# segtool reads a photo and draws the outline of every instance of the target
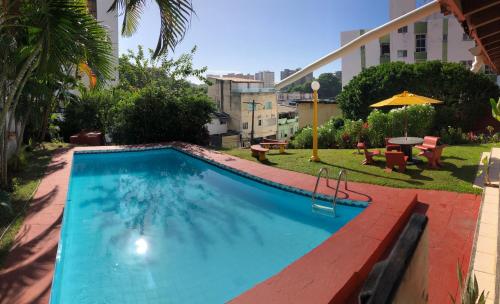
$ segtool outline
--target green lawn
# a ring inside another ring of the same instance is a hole
[[[458,192],[479,193],[478,189],[472,188],[472,183],[477,173],[477,168],[482,152],[488,151],[494,146],[500,146],[499,144],[485,144],[481,145],[466,145],[446,147],[443,153],[442,160],[443,167],[437,170],[428,168],[426,158],[422,164],[408,166],[406,172],[400,173],[394,171],[390,173],[385,172],[385,158],[381,156],[375,157],[376,165],[361,165],[365,155],[359,155],[356,150],[348,149],[319,149],[319,156],[322,162],[316,163],[308,161],[312,153],[310,149],[289,149],[286,154],[281,154],[276,150],[271,150],[268,154],[268,160],[264,164],[298,172],[315,175],[321,167],[327,167],[332,175],[337,176],[340,169],[348,169],[348,180],[401,188],[416,188],[446,190]],[[223,152],[242,158],[258,162],[256,158],[252,157],[249,149],[231,149]],[[414,148],[414,154],[418,151]]]
[[[5,233],[0,241],[0,267],[1,267],[3,259],[12,245],[15,236],[20,228],[25,216],[25,206],[27,207],[42,177],[45,170],[51,159],[52,154],[57,149],[67,145],[65,144],[57,144],[45,143],[45,149],[38,148],[31,152],[25,152],[25,164],[18,172],[11,172],[13,179],[13,192],[0,191],[0,201],[4,202],[9,201],[12,206],[12,212],[8,213],[5,209],[0,209],[0,236],[2,235],[9,224],[12,223],[8,231]]]

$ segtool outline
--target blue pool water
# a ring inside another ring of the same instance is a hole
[[[336,218],[312,213],[310,198],[272,187],[238,175],[172,149],[161,149],[137,152],[75,154],[51,296],[51,303],[220,303],[233,298],[276,273],[314,248],[361,212],[363,208],[338,204]]]

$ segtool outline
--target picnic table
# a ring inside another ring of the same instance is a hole
[[[412,147],[423,143],[423,138],[415,137],[394,137],[396,138],[392,138],[387,141],[391,144],[393,144],[400,145],[402,151],[408,158],[407,162],[411,164],[412,164],[416,163],[421,161],[418,159],[414,159],[412,156]]]

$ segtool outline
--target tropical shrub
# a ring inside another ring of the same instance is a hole
[[[489,98],[499,96],[499,87],[482,73],[474,74],[458,63],[445,63],[438,61],[430,61],[425,63],[408,64],[400,62],[387,63],[365,69],[351,80],[337,97],[339,103],[346,118],[353,119],[366,119],[370,113],[369,105],[392,96],[406,90],[416,94],[431,97],[445,102],[437,107],[436,131],[448,126],[459,127],[468,132],[474,127],[474,123],[480,119],[490,115],[491,108],[488,102]]]
[[[214,110],[214,104],[209,97],[197,89],[187,86],[174,90],[170,90],[164,87],[152,87],[143,88],[129,98],[122,101],[118,104],[117,115],[112,133],[113,140],[118,143],[127,144],[136,144],[175,141],[182,141],[200,144],[206,144],[208,140],[208,133],[205,126],[211,120],[210,115]]]
[[[394,109],[387,113],[385,113],[379,110],[373,110],[368,117],[367,120],[369,126],[368,137],[372,146],[383,146],[385,137],[393,137],[404,136],[405,124],[405,120],[407,124],[408,135],[411,136],[423,137],[427,135],[431,134],[434,124],[436,114],[434,107],[427,105],[416,105],[404,108]]]
[[[440,140],[442,143],[449,144],[464,144],[474,140],[474,138],[470,136],[463,132],[461,128],[454,128],[450,126],[447,127],[449,128],[445,128],[441,129],[440,136]]]
[[[109,133],[113,127],[114,121],[114,110],[119,100],[129,95],[122,91],[100,90],[84,91],[81,97],[69,103],[65,106],[63,116],[58,124],[60,128],[60,133],[64,140],[68,141],[70,136],[75,134],[83,130],[97,130],[105,133]]]
[[[308,126],[306,126],[298,131],[295,135],[293,141],[292,139],[291,145],[295,148],[303,149],[306,148],[312,148],[312,142],[313,138],[312,133],[312,128]]]

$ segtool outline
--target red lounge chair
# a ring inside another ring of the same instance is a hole
[[[388,151],[385,153],[386,161],[386,169],[384,169],[388,172],[392,172],[395,166],[398,166],[398,172],[404,172],[406,169],[406,164],[408,157],[409,156],[405,156],[403,152],[397,151]]]
[[[358,149],[362,149],[364,150],[365,158],[363,162],[361,163],[364,165],[372,164],[374,163],[373,156],[379,155],[381,154],[379,150],[368,151],[365,144],[363,143],[358,143],[357,146]]]
[[[418,145],[414,147],[416,148],[423,151],[428,151],[436,148],[438,142],[440,138],[440,137],[429,136],[425,136],[422,145]]]
[[[396,144],[390,144],[389,142],[390,138],[385,138],[386,151],[401,151],[401,146]]]
[[[447,145],[440,145],[431,150],[427,150],[423,151],[418,154],[419,156],[423,156],[427,158],[429,162],[429,167],[433,168],[437,168],[441,167],[440,159],[441,159],[442,152],[444,148]]]

